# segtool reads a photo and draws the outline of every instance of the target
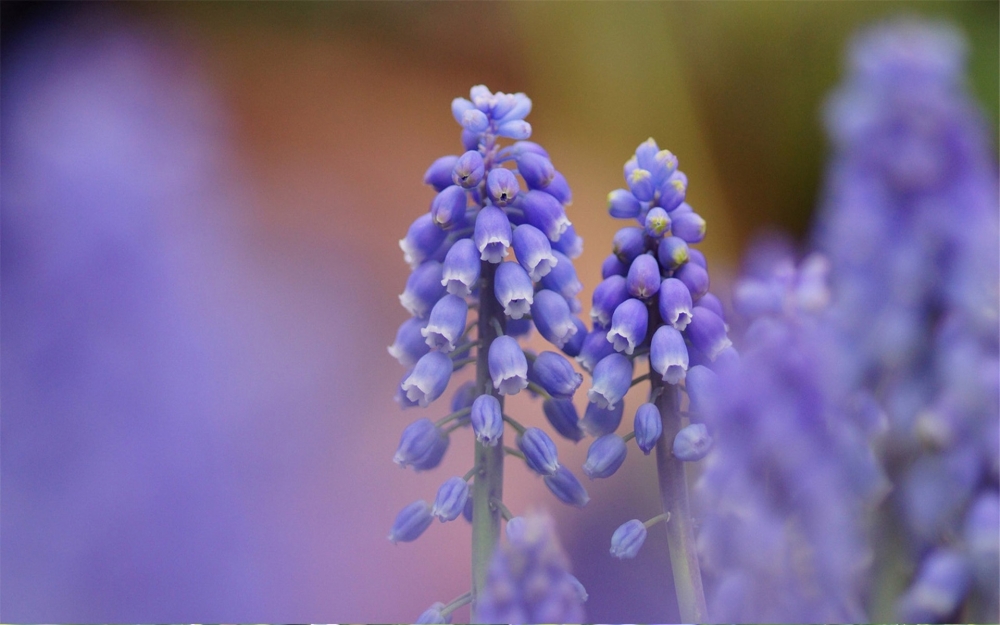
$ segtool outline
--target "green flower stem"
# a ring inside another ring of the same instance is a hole
[[[493,446],[486,446],[476,440],[475,447],[475,476],[472,490],[473,506],[472,535],[472,588],[470,598],[472,605],[472,622],[477,622],[476,599],[486,582],[489,565],[499,541],[501,513],[492,500],[502,501],[504,450],[502,438]],[[503,399],[492,387],[488,364],[489,349],[494,339],[505,330],[506,319],[494,294],[494,281],[497,265],[483,261],[481,273],[480,301],[478,316],[478,337],[480,345],[476,360],[476,389],[478,394],[492,393],[500,402],[502,411]]]
[[[691,516],[685,474],[684,463],[672,455],[672,443],[681,426],[679,411],[679,393],[677,387],[665,383],[657,376],[651,376],[652,395],[656,397],[656,405],[661,415],[662,433],[656,444],[657,470],[664,513],[670,515],[666,527],[671,564],[681,621],[688,623],[709,623],[696,547],[694,527]]]

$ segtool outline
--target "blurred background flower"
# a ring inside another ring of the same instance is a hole
[[[998,80],[998,6],[994,3],[501,4],[417,3],[64,5],[3,3],[0,87],[0,306],[2,419],[0,423],[0,610],[7,621],[410,621],[433,602],[468,590],[468,526],[432,527],[419,543],[394,546],[384,539],[401,500],[434,496],[441,474],[402,473],[390,462],[400,430],[412,419],[392,402],[399,371],[386,349],[407,312],[394,304],[409,272],[396,243],[434,195],[420,180],[435,157],[459,150],[448,103],[475,84],[532,95],[534,138],[546,145],[575,192],[569,216],[588,246],[577,263],[585,314],[615,224],[604,208],[606,190],[620,186],[621,162],[649,135],[670,147],[693,182],[687,199],[712,226],[701,248],[720,275],[731,274],[751,233],[766,226],[807,233],[827,151],[819,121],[820,105],[841,74],[842,49],[855,27],[900,11],[950,19],[968,35],[971,86],[996,137]],[[508,506],[516,512],[539,500],[551,508],[573,571],[589,592],[588,620],[670,621],[673,613],[665,542],[656,531],[635,560],[620,563],[608,554],[606,539],[621,522],[618,509],[657,511],[654,467],[637,453],[626,461],[615,482],[586,483],[592,499],[586,511],[554,505],[541,480],[512,462]],[[540,407],[519,395],[509,407],[533,426],[543,423]],[[443,471],[462,474],[472,459],[457,445]],[[573,470],[584,464],[584,446],[559,453]]]

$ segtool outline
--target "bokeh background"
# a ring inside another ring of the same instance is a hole
[[[760,230],[779,229],[805,237],[820,186],[826,149],[819,119],[824,98],[840,77],[844,45],[858,26],[899,14],[948,19],[968,35],[971,85],[996,133],[998,101],[998,3],[284,3],[28,4],[3,2],[0,83],[0,618],[7,622],[404,622],[468,589],[469,529],[465,523],[436,524],[416,543],[393,546],[385,538],[397,509],[417,498],[432,498],[440,481],[471,466],[470,437],[456,438],[442,467],[425,475],[401,471],[390,462],[399,434],[419,410],[403,413],[391,399],[403,370],[385,351],[406,312],[396,303],[408,273],[397,242],[434,195],[420,180],[430,161],[461,149],[448,103],[476,84],[532,96],[534,139],[545,146],[575,192],[569,215],[586,244],[578,265],[586,308],[616,226],[605,211],[605,194],[622,185],[621,164],[650,135],[677,154],[690,182],[689,202],[710,222],[704,249],[722,299],[745,246]],[[610,533],[627,518],[652,516],[657,506],[652,460],[633,453],[612,480],[587,483],[593,501],[582,512],[563,506],[518,462],[507,471],[508,505],[517,513],[538,505],[555,513],[564,545],[590,595],[587,618],[596,622],[675,621],[664,536],[654,531],[637,560],[621,563],[607,554]],[[542,423],[540,406],[518,396],[510,409],[529,423]],[[586,447],[560,443],[563,462],[579,470]]]

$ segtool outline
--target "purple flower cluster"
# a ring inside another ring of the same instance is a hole
[[[814,255],[797,268],[789,261],[777,262],[736,285],[733,305],[753,318],[743,342],[739,364],[713,379],[706,398],[706,418],[718,436],[698,486],[704,516],[698,545],[710,578],[709,610],[714,620],[770,622],[862,622],[867,620],[863,609],[866,564],[869,558],[864,514],[885,486],[867,439],[873,432],[862,427],[838,380],[839,350],[822,304],[830,299],[824,283],[828,264]]]
[[[974,619],[998,621],[997,560],[1000,409],[998,210],[997,166],[986,127],[963,82],[965,49],[960,35],[947,26],[903,21],[863,32],[851,48],[849,76],[829,104],[827,125],[835,150],[816,240],[832,261],[837,326],[855,359],[851,368],[856,385],[871,390],[887,414],[890,428],[883,449],[887,470],[896,487],[888,504],[905,532],[909,563],[916,572],[898,606],[898,619],[933,621],[955,618],[962,600],[973,590],[971,605],[984,606]]]
[[[552,520],[548,516],[534,514],[523,517],[516,517],[507,523],[507,543],[496,552],[477,606],[477,613],[481,623],[579,623],[584,619],[583,604],[588,595],[580,583],[569,571],[569,562],[554,532]]]

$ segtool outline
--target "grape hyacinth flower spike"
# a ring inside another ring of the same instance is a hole
[[[454,394],[451,413],[438,419],[420,418],[404,430],[394,461],[419,471],[437,468],[458,429],[471,423],[469,440],[474,446],[474,464],[464,477],[451,477],[438,489],[433,505],[421,500],[402,509],[389,534],[394,543],[418,539],[435,517],[444,523],[463,515],[472,523],[472,589],[448,603],[435,603],[419,617],[421,622],[446,622],[461,605],[472,604],[472,618],[481,620],[499,609],[497,594],[484,598],[490,563],[500,541],[500,521],[511,517],[503,501],[503,468],[505,454],[520,457],[541,476],[556,498],[569,505],[584,506],[590,497],[575,476],[558,462],[556,444],[541,429],[525,427],[504,412],[504,399],[527,388],[546,401],[545,415],[561,435],[575,441],[584,436],[570,399],[583,380],[564,356],[548,351],[537,357],[523,351],[517,339],[532,327],[569,357],[580,355],[586,328],[573,314],[580,309],[576,296],[581,287],[572,264],[583,248],[564,211],[572,196],[564,177],[555,169],[545,148],[528,140],[532,128],[526,120],[532,101],[523,94],[492,93],[481,84],[452,102],[452,114],[461,127],[462,153],[437,159],[425,173],[424,180],[435,192],[428,212],[416,218],[399,244],[412,271],[399,302],[414,317],[402,323],[388,352],[408,369],[397,390],[397,400],[403,408],[431,406],[468,365],[475,365],[474,381],[464,383]],[[550,521],[538,521],[512,540],[512,548],[532,553],[550,579],[549,594],[533,591],[531,614],[545,615],[546,620],[581,621],[579,582],[565,572],[564,556],[553,551]],[[504,444],[505,424],[515,429],[519,449]]]
[[[635,519],[621,526],[612,539],[611,554],[622,559],[634,557],[645,540],[648,527],[665,521],[675,587],[682,621],[703,622],[708,620],[683,463],[699,460],[707,451],[712,439],[700,413],[680,410],[685,379],[690,366],[716,369],[735,356],[717,300],[709,292],[709,279],[703,256],[691,247],[705,238],[705,222],[685,201],[687,178],[678,168],[677,158],[650,139],[639,146],[625,166],[626,186],[608,194],[608,212],[613,218],[633,221],[614,235],[611,254],[602,265],[602,281],[594,290],[591,316],[594,329],[584,340],[577,360],[592,374],[592,385],[588,392],[590,403],[581,424],[588,433],[598,437],[590,447],[584,471],[591,479],[611,477],[625,460],[626,444],[633,439],[645,455],[655,449],[662,504],[661,513],[644,522]],[[649,382],[648,400],[634,411],[634,430],[623,437],[615,433],[622,419],[624,396],[633,385]],[[634,368],[645,362],[649,372],[633,378]]]

